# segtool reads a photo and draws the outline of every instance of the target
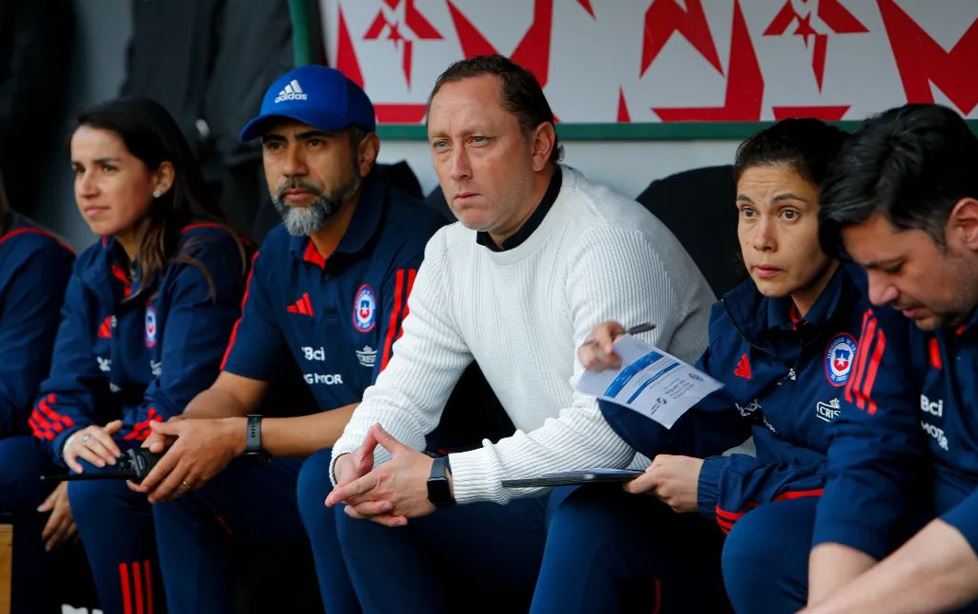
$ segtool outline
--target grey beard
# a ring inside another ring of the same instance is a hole
[[[282,188],[272,199],[273,204],[282,218],[284,227],[289,234],[295,236],[308,236],[323,228],[329,220],[338,212],[342,205],[359,190],[361,181],[359,174],[354,174],[352,184],[346,188],[339,188],[326,195],[316,191],[317,199],[307,207],[292,207],[283,202],[282,193],[287,189],[300,186],[288,185]],[[301,186],[305,189],[312,191],[311,186]]]

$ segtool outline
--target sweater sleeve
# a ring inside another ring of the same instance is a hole
[[[449,277],[446,273],[443,229],[429,242],[424,261],[417,273],[408,300],[408,315],[402,322],[403,335],[393,344],[393,354],[397,356],[378,375],[375,383],[364,392],[363,399],[334,446],[330,468],[330,478],[334,479],[333,464],[340,455],[354,451],[363,442],[370,427],[378,422],[399,441],[415,449],[424,449],[425,435],[436,427],[450,392],[472,357],[448,310],[443,308],[448,298]],[[389,459],[389,454],[379,447],[374,460],[379,463]]]
[[[647,235],[635,230],[607,227],[589,229],[572,251],[575,259],[567,269],[574,272],[563,281],[573,327],[574,348],[579,346],[593,327],[606,320],[615,320],[628,326],[645,322],[655,323],[656,329],[643,335],[644,339],[668,351],[678,340],[689,348],[691,339],[677,337],[677,331],[692,308],[707,309],[707,304],[695,306],[680,304],[677,278]],[[534,495],[539,489],[504,489],[500,480],[533,476],[549,472],[599,467],[626,467],[633,458],[635,452],[611,427],[602,415],[594,398],[574,391],[572,403],[562,408],[554,408],[554,417],[546,419],[542,426],[528,433],[520,431],[494,444],[487,441],[479,449],[451,455],[455,499],[461,503],[484,501],[505,503],[514,497]],[[573,378],[566,384],[573,387],[583,370],[575,354],[553,359],[573,361]],[[705,317],[694,355],[682,357],[691,361],[705,348]]]

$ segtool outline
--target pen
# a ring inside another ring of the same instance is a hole
[[[630,327],[626,330],[624,334],[633,335],[650,331],[656,328],[657,325],[647,322]],[[594,340],[590,338],[586,338],[582,345],[594,344]]]
[[[640,324],[631,327],[625,331],[625,334],[632,335],[638,334],[650,331],[656,328],[656,325],[648,322]]]

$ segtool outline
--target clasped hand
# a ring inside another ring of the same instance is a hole
[[[436,510],[427,497],[427,480],[434,459],[401,443],[378,424],[374,424],[368,432],[363,444],[355,452],[340,456],[333,465],[337,484],[324,503],[330,508],[343,502],[346,515],[358,519],[366,519],[390,527],[405,526],[410,518],[424,516]],[[373,458],[378,445],[390,452],[391,459],[375,468]]]

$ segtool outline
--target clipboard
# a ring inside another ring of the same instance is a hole
[[[548,473],[536,477],[528,478],[501,480],[501,486],[508,488],[546,487],[597,483],[621,483],[630,481],[642,474],[643,470],[623,469],[592,468],[583,470]]]

